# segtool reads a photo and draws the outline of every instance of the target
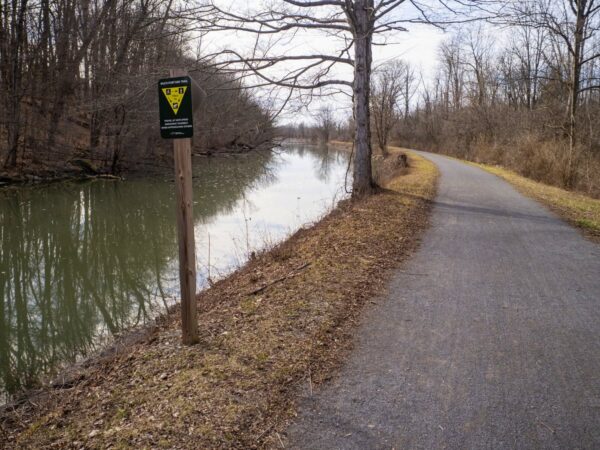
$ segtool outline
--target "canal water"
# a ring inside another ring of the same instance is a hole
[[[36,384],[42,376],[52,375],[61,367],[97,349],[121,331],[153,319],[178,299],[177,242],[173,177],[169,171],[162,177],[116,181],[71,182],[0,190],[0,394],[0,404],[12,393]],[[244,155],[194,159],[194,217],[199,289],[207,286],[209,277],[214,280],[227,274],[246,261],[250,253],[274,245],[299,228],[318,219],[348,195],[343,187],[349,155],[337,150],[307,146],[286,146],[267,152],[254,152]]]

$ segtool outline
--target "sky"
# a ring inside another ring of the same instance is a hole
[[[430,25],[409,24],[407,32],[393,31],[384,36],[386,45],[376,45],[373,49],[373,68],[396,58],[405,60],[428,80],[432,77],[436,67],[436,55],[439,44],[445,37],[443,31]],[[336,54],[336,49],[343,45],[343,41],[317,30],[297,32],[293,38],[276,44],[271,52],[272,55],[285,54]],[[291,102],[279,116],[277,122],[280,124],[302,122],[311,123],[314,112],[325,104],[333,106],[336,111],[336,117],[340,120],[351,116],[351,100],[349,96],[340,94],[324,99],[314,98],[309,102]],[[210,32],[202,41],[202,51],[211,53],[227,49],[233,49],[242,53],[249,54],[255,45],[255,35],[242,32]],[[218,6],[242,14],[249,10],[264,9],[268,0],[214,0]],[[274,93],[269,89],[262,89],[256,93],[265,104],[269,104],[271,109],[278,110],[287,91]],[[335,78],[340,78],[352,81],[352,70],[350,66],[339,64],[331,71]],[[408,5],[397,10],[398,17],[414,16],[414,9]],[[273,3],[281,5],[281,0],[269,0]],[[384,42],[384,37],[378,37],[375,42]],[[285,68],[293,67],[292,63]],[[261,45],[266,46],[266,40]],[[308,103],[305,107],[299,105]]]

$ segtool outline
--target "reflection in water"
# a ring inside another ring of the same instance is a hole
[[[33,382],[39,373],[46,372],[60,361],[72,361],[77,355],[90,349],[96,335],[105,331],[114,333],[128,325],[138,323],[148,317],[151,311],[146,299],[153,295],[150,280],[164,267],[174,240],[171,224],[166,220],[170,207],[167,197],[153,194],[160,189],[158,185],[151,190],[138,190],[113,183],[89,183],[74,186],[58,185],[37,189],[24,189],[3,195],[0,213],[0,348],[1,374],[8,391]],[[154,241],[152,245],[145,244],[149,235]]]
[[[177,254],[173,183],[156,179],[120,182],[101,181],[63,184],[0,191],[0,391],[12,392],[35,383],[41,374],[53,373],[60,364],[71,362],[95,348],[107,337],[154,317],[178,297]],[[245,260],[249,252],[277,241],[306,222],[316,219],[341,198],[347,159],[346,154],[326,149],[291,147],[273,152],[195,160],[194,168],[194,211],[198,264],[198,287],[205,287],[207,277],[223,275]]]

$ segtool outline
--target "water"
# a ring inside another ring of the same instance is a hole
[[[152,319],[178,298],[177,239],[172,176],[170,172],[161,178],[57,184],[0,191],[0,393],[12,393],[37,383],[42,375],[46,375],[96,349],[120,331]],[[247,260],[249,253],[272,245],[302,226],[319,218],[345,196],[344,181],[348,155],[342,152],[312,147],[292,146],[277,150],[232,157],[199,158],[194,160],[194,217],[199,288],[206,287],[208,277],[215,279],[226,274]]]

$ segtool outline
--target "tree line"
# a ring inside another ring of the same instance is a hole
[[[598,196],[600,192],[600,129],[597,122],[600,115],[600,2],[592,0],[535,0],[514,5],[496,21],[500,29],[475,25],[451,35],[438,49],[439,68],[433,80],[424,84],[418,103],[397,130],[397,139],[404,144],[453,154],[464,158],[503,165],[537,180]],[[498,32],[507,38],[497,40]]]
[[[234,77],[202,64],[189,49],[190,38],[175,17],[174,1],[148,0],[0,0],[0,173],[6,178],[30,175],[49,177],[84,171],[116,174],[124,170],[165,163],[170,159],[169,146],[159,140],[158,128],[156,80],[168,76],[169,67],[189,67],[191,76],[201,88],[193,100],[200,103],[196,128],[198,136],[195,146],[204,150],[218,149],[223,147],[250,148],[270,139],[272,116]]]
[[[457,153],[469,157],[494,159],[568,187],[594,191],[593,172],[597,159],[598,138],[594,120],[597,109],[600,80],[598,75],[600,0],[459,0],[418,2],[414,0],[277,0],[240,7],[236,2],[201,0],[176,4],[154,0],[103,0],[92,4],[87,0],[3,0],[0,16],[0,87],[4,104],[0,134],[4,167],[31,166],[50,155],[70,154],[56,160],[89,167],[89,157],[110,173],[118,171],[128,159],[150,154],[155,161],[165,154],[163,144],[154,140],[154,79],[176,60],[194,68],[208,88],[201,91],[204,101],[202,147],[222,145],[248,147],[269,137],[270,115],[248,93],[253,88],[285,91],[276,110],[341,93],[352,97],[353,115],[345,126],[354,142],[353,193],[356,197],[372,193],[372,141],[385,151],[391,135],[396,141]],[[440,47],[438,75],[425,82],[416,69],[402,62],[373,68],[373,47],[405,31],[414,23],[448,27],[461,23],[461,30]],[[199,36],[220,34],[241,36],[213,53],[198,50],[193,58],[189,46]],[[338,47],[308,50],[298,42],[307,32],[320,34]],[[509,40],[489,38],[490,26]],[[318,120],[325,119],[326,129],[333,128],[324,110]]]
[[[406,61],[395,60],[374,68],[371,83],[370,110],[374,145],[385,155],[389,143],[451,154],[462,158],[503,165],[537,180],[600,197],[600,125],[600,3],[594,0],[533,0],[506,3],[485,21],[462,25],[446,37],[438,48],[437,68],[433,76],[427,76]],[[319,110],[313,124],[294,128],[289,135],[329,136],[348,140],[352,138],[353,118],[326,125]]]

